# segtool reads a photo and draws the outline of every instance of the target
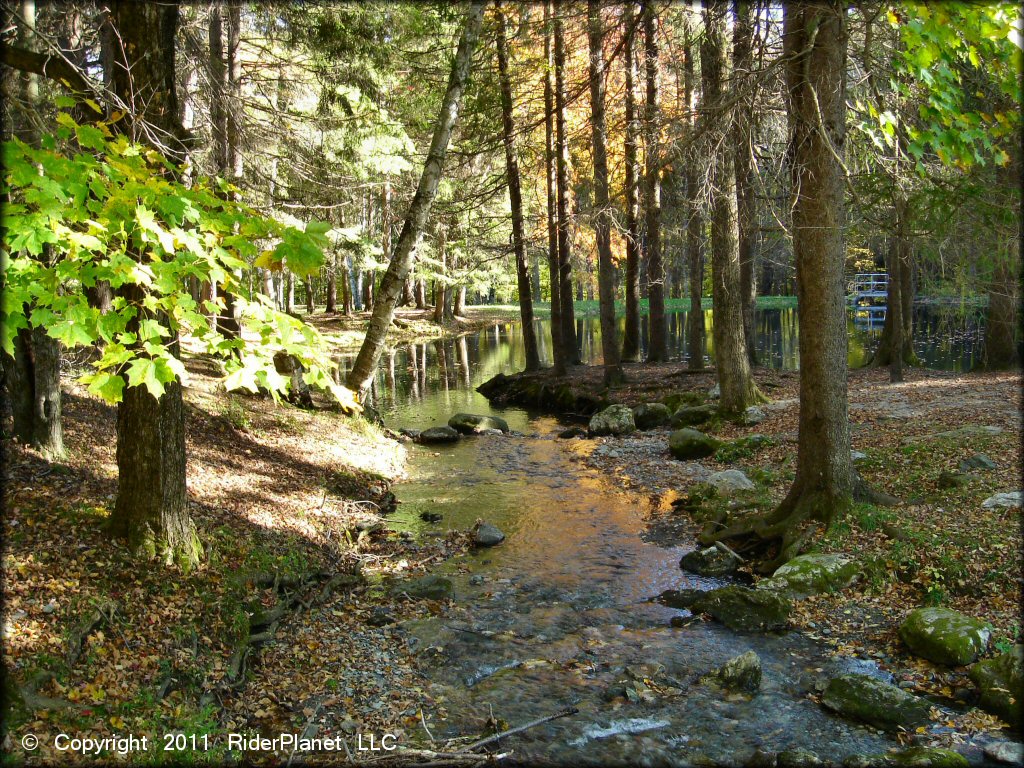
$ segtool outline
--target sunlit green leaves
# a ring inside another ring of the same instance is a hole
[[[33,148],[16,139],[3,144],[4,176],[1,192],[10,200],[4,237],[5,292],[1,344],[10,353],[13,337],[20,328],[41,327],[68,348],[104,342],[90,372],[81,377],[91,392],[113,403],[120,400],[125,386],[141,386],[158,398],[168,383],[185,377],[185,369],[170,347],[181,334],[192,334],[210,353],[228,358],[226,386],[286,392],[291,381],[276,372],[272,357],[279,349],[296,356],[312,377],[342,401],[352,400],[333,384],[334,364],[320,335],[300,321],[276,311],[259,297],[250,301],[244,270],[258,240],[270,243],[277,258],[300,276],[317,272],[323,263],[322,249],[330,245],[327,223],[317,222],[296,226],[276,221],[222,195],[201,179],[187,189],[161,170],[169,166],[163,157],[120,136],[113,137],[105,125],[79,126],[65,113],[58,118],[58,134]],[[231,292],[241,313],[243,339],[226,338],[218,333],[210,313],[223,311],[222,299],[199,308],[187,289],[189,279],[217,283],[220,293]],[[106,280],[117,293],[112,310],[104,314],[90,306],[82,289]],[[72,138],[83,152],[60,151]]]

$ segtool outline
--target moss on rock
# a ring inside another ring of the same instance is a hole
[[[989,627],[983,622],[947,608],[939,607],[928,607],[912,610],[899,628],[899,636],[911,651],[916,655],[934,662],[950,666],[961,666],[972,663],[987,647],[990,635]]]

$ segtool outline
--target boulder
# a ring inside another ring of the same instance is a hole
[[[563,431],[558,434],[558,439],[566,439],[583,438],[587,437],[587,431],[580,427],[572,427]]]
[[[694,550],[683,555],[680,561],[681,569],[703,576],[722,576],[734,572],[739,563],[736,557],[715,547],[710,547],[702,550]]]
[[[633,416],[636,428],[640,430],[649,430],[666,424],[671,419],[672,414],[667,405],[656,402],[650,403],[643,403],[633,408]]]
[[[721,390],[720,385],[716,383],[709,389],[708,394],[709,399],[719,399],[721,396]]]
[[[636,430],[633,414],[632,410],[626,405],[616,404],[608,407],[593,416],[590,421],[588,431],[592,436],[621,435],[628,434]]]
[[[739,656],[732,658],[711,675],[707,676],[704,680],[711,680],[726,688],[748,692],[753,692],[758,690],[761,684],[762,674],[761,660],[757,654],[751,650]]]
[[[779,630],[786,627],[791,606],[786,598],[771,592],[755,590],[733,585],[706,592],[690,606],[694,613],[707,613],[730,628],[739,631],[766,631]]]
[[[757,583],[756,588],[781,593],[792,599],[799,599],[818,594],[838,591],[852,584],[860,573],[858,564],[839,554],[812,553],[799,556],[780,566],[769,579],[764,579]]]
[[[505,538],[504,533],[495,526],[489,523],[479,523],[474,528],[474,535],[473,542],[476,547],[492,547],[502,542]]]
[[[691,390],[688,391],[672,393],[661,400],[669,409],[673,413],[685,405],[701,405],[705,399],[705,393]]]
[[[671,426],[678,428],[682,427],[699,425],[704,423],[711,419],[717,412],[717,406],[710,404],[704,404],[706,405],[684,406],[679,409],[672,415],[670,420]]]
[[[708,478],[707,482],[715,487],[721,494],[727,494],[739,491],[756,489],[756,485],[740,470],[731,469],[714,473]]]
[[[669,437],[669,451],[676,459],[689,460],[703,458],[713,455],[722,443],[718,440],[694,429],[684,428],[672,432]]]
[[[993,658],[977,662],[968,669],[969,678],[978,686],[980,695],[979,702],[983,709],[998,716],[1010,724],[1019,728],[1023,712],[1021,705],[1022,691],[1024,691],[1024,645],[1015,645],[1011,650]]]
[[[968,768],[969,764],[965,756],[953,750],[944,748],[919,746],[905,749],[892,753],[887,753],[888,764],[898,768],[906,767],[911,768]]]
[[[828,708],[846,717],[863,722],[888,731],[896,731],[901,727],[912,730],[929,722],[929,705],[917,697],[895,686],[868,675],[856,674],[844,674],[830,680],[823,693],[821,701]]]
[[[415,438],[416,442],[423,444],[431,444],[450,443],[458,441],[460,435],[456,430],[448,426],[439,426],[424,430]]]
[[[988,498],[982,503],[982,507],[986,509],[1005,508],[1020,508],[1022,505],[1022,494],[1020,490],[1006,493],[998,493]]]
[[[451,597],[452,591],[452,583],[448,578],[431,574],[399,585],[395,591],[399,593],[406,592],[410,597],[422,599],[442,600]]]
[[[815,753],[802,750],[785,750],[778,753],[776,757],[776,764],[777,768],[815,768],[826,765]]]
[[[942,607],[927,607],[916,609],[910,612],[897,631],[901,639],[914,654],[933,662],[950,666],[962,666],[972,663],[986,650],[990,635],[989,627],[983,622],[950,609]]]
[[[464,413],[457,413],[448,420],[448,426],[462,434],[479,434],[487,430],[498,430],[504,434],[509,432],[509,426],[505,420],[499,417]]]
[[[664,591],[653,599],[654,601],[673,608],[682,609],[688,609],[705,594],[705,590],[693,589],[688,589],[674,590],[670,589]]]
[[[997,468],[997,464],[993,460],[983,453],[978,453],[960,462],[959,467],[962,472],[969,472],[972,470],[993,470]]]
[[[750,406],[745,409],[742,420],[743,424],[750,426],[762,423],[767,417],[767,415],[763,409],[757,406]]]
[[[1020,765],[1024,764],[1024,747],[1021,743],[1009,741],[998,741],[986,745],[984,749],[985,756],[997,762],[1013,765]]]

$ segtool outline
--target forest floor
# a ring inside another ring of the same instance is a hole
[[[407,307],[396,308],[394,322],[388,334],[388,345],[397,346],[478,331],[500,324],[519,320],[518,306],[485,306],[466,307],[465,315],[449,319],[440,324],[433,322],[433,308],[423,310]],[[322,334],[332,349],[342,353],[357,353],[365,337],[370,318],[370,312],[357,312],[349,315],[318,313],[302,317]]]
[[[8,724],[4,762],[62,763],[97,759],[55,750],[55,734],[96,738],[132,733],[151,737],[148,752],[129,759],[177,764],[182,760],[224,762],[226,732],[303,733],[354,739],[356,733],[396,733],[420,725],[421,692],[392,621],[425,614],[433,604],[395,596],[389,586],[464,548],[468,537],[457,532],[422,545],[388,530],[377,509],[389,505],[389,485],[403,471],[404,447],[364,420],[345,418],[322,402],[311,412],[256,397],[226,394],[216,383],[214,361],[186,357],[192,385],[186,389],[189,507],[206,551],[202,564],[190,574],[139,561],[103,531],[116,494],[115,410],[68,381],[63,399],[67,460],[53,464],[12,440],[5,440],[3,608],[5,700],[14,705]],[[188,753],[167,751],[158,734],[186,733]],[[259,627],[256,618],[277,607],[289,608],[279,622]],[[39,738],[39,748],[26,754],[21,739],[30,732]],[[261,643],[250,643],[256,633],[268,632]]]
[[[861,476],[872,486],[902,500],[890,507],[859,503],[818,541],[819,551],[847,553],[863,565],[864,577],[851,589],[798,601],[791,617],[794,628],[834,647],[837,653],[875,660],[908,689],[970,704],[973,690],[963,668],[941,667],[910,655],[895,631],[910,609],[924,605],[943,605],[989,622],[993,628],[990,655],[1021,641],[1020,600],[1024,570],[1020,508],[984,508],[981,503],[993,494],[1021,490],[1021,377],[1019,373],[952,373],[909,368],[905,383],[889,384],[887,370],[857,369],[849,375],[849,408],[853,448],[865,455],[854,462]],[[671,504],[715,471],[738,468],[757,484],[757,490],[738,493],[730,502],[768,511],[781,501],[794,478],[797,446],[799,377],[796,373],[757,369],[754,377],[771,402],[763,406],[765,420],[751,427],[720,420],[697,428],[725,441],[761,433],[772,440],[765,448],[722,451],[700,462],[678,462],[667,453],[667,428],[603,439],[589,460],[631,487],[655,497],[660,512],[650,523],[652,535],[670,543],[691,542],[705,519],[731,500],[709,499],[696,516]],[[690,374],[677,365],[626,367],[627,385],[603,393],[600,367],[579,368],[573,376],[573,390],[632,405],[690,391],[699,399],[716,383],[712,372]],[[949,727],[953,742],[959,733],[1000,726],[996,718],[970,708]],[[963,485],[945,488],[944,473],[958,473],[959,463],[980,452],[993,460],[996,469],[970,470]]]

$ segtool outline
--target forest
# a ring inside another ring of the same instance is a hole
[[[737,0],[324,2],[17,0],[3,5],[0,440],[3,456],[2,760],[9,765],[101,763],[457,765],[990,766],[1024,763],[1022,597],[1021,101],[1024,23],[1016,3]]]

